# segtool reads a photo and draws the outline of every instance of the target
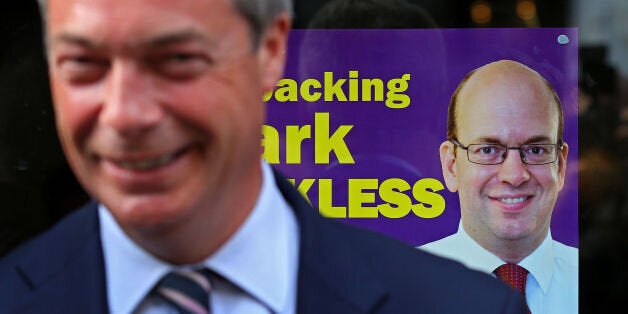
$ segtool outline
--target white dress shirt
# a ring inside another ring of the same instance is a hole
[[[552,239],[550,231],[547,236],[537,249],[518,264],[529,271],[526,281],[526,300],[532,314],[571,314],[578,313],[578,249],[563,244]],[[459,261],[471,268],[491,274],[496,268],[505,263],[498,257],[481,246],[471,238],[460,224],[457,233],[439,240],[425,244],[419,248],[438,255]]]
[[[273,172],[268,164],[262,162],[263,172],[263,182],[259,198],[250,215],[232,237],[216,252],[205,260],[202,264],[229,280],[232,284],[219,282],[213,286],[210,298],[213,314],[230,313],[241,313],[245,314],[266,313],[294,314],[296,309],[296,296],[299,242],[298,224],[292,210],[286,202],[275,184]],[[120,228],[108,210],[101,204],[99,208],[100,228],[105,265],[108,301],[111,313],[116,314],[139,313],[175,313],[171,307],[159,299],[147,295],[161,277],[178,266],[171,265],[153,256],[133,242]]]

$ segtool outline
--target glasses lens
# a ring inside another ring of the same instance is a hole
[[[470,144],[467,151],[469,161],[474,163],[490,165],[493,164],[498,164],[502,162],[506,155],[507,148],[505,146],[494,144]]]
[[[522,152],[524,160],[527,164],[544,164],[554,162],[557,158],[556,150],[556,146],[552,144],[536,144],[532,145],[523,145],[520,150]]]

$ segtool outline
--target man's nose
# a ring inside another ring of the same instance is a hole
[[[138,65],[130,61],[117,60],[112,63],[110,75],[104,92],[105,94],[103,106],[99,119],[101,123],[113,129],[121,135],[127,137],[133,137],[141,135],[158,125],[164,116],[164,112],[157,100],[157,91],[149,74]]]
[[[519,186],[526,182],[530,179],[530,174],[525,163],[523,163],[522,157],[519,150],[513,149],[509,149],[504,162],[500,166],[498,174],[498,179],[502,182],[506,182],[514,186]]]

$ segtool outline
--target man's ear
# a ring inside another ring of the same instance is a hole
[[[452,192],[457,192],[458,188],[457,175],[456,176],[455,165],[456,159],[455,152],[455,148],[453,143],[447,140],[440,144],[439,150],[442,170],[445,183],[448,189]]]
[[[278,14],[271,23],[267,26],[260,39],[258,50],[258,57],[260,68],[260,73],[262,80],[262,86],[264,91],[269,91],[273,89],[279,79],[283,76],[286,58],[287,48],[287,41],[288,35],[291,25],[291,18],[286,12]]]
[[[558,185],[559,191],[563,189],[566,173],[567,163],[567,159],[569,148],[568,144],[567,143],[563,143],[563,148],[558,153]]]

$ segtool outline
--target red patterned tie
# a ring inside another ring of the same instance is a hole
[[[528,272],[525,268],[515,264],[508,263],[502,265],[497,268],[494,272],[497,276],[499,278],[508,284],[515,289],[521,292],[525,298],[525,294],[526,280]],[[528,308],[528,314],[530,311]],[[527,308],[527,301],[526,306]]]

